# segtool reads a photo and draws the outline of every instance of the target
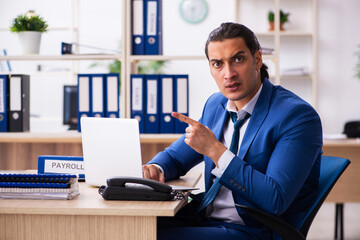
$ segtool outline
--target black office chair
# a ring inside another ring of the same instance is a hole
[[[292,219],[289,219],[290,224],[279,218],[278,217],[254,208],[242,205],[237,205],[254,218],[282,236],[284,240],[302,240],[306,239],[307,234],[313,220],[322,204],[337,181],[350,163],[348,159],[336,157],[323,156],[321,160],[320,178],[319,181],[318,196],[314,202],[309,208]]]

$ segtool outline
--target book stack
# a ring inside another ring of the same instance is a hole
[[[25,199],[47,199],[68,200],[73,198],[79,194],[79,189],[78,180],[76,175],[62,174],[0,174],[0,198]]]

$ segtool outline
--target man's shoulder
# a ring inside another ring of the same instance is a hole
[[[218,92],[211,94],[207,101],[207,104],[211,104],[215,103],[220,104],[218,103],[222,104],[226,104],[228,100],[221,92]]]

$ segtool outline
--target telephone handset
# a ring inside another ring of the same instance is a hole
[[[156,201],[163,200],[170,200],[174,199],[175,194],[172,189],[172,187],[164,183],[153,180],[141,178],[129,177],[120,177],[116,178],[111,178],[107,179],[107,186],[101,186],[99,189],[99,194],[101,194],[104,199],[109,200],[145,200],[147,201],[152,200]]]

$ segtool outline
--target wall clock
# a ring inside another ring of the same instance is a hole
[[[208,5],[206,1],[207,0],[182,0],[179,7],[180,14],[183,20],[187,21],[186,22],[194,24],[199,23],[205,19],[208,13]]]

